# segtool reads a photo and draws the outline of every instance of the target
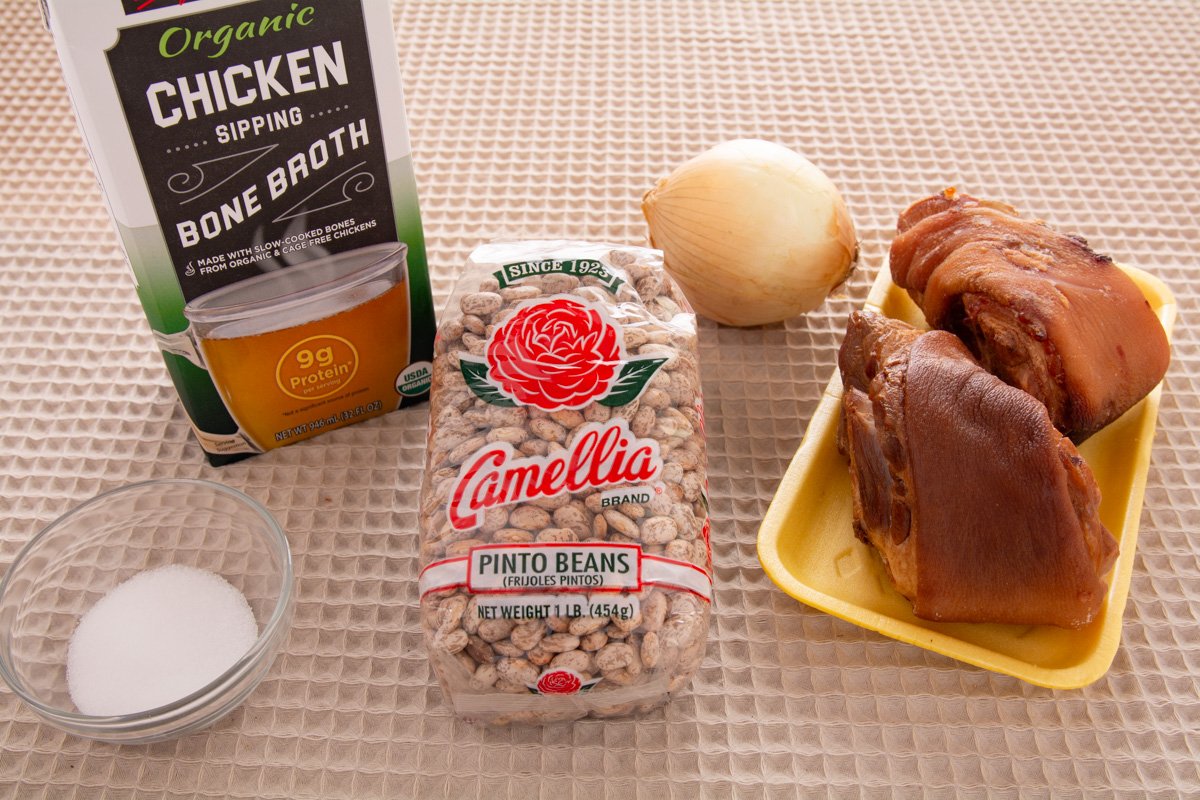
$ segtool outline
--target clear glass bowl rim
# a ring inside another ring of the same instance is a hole
[[[29,693],[10,666],[8,642],[0,640],[0,677],[19,698],[44,717],[63,722],[76,732],[86,730],[98,733],[127,733],[168,725],[176,715],[185,716],[222,699],[225,690],[232,687],[263,658],[265,649],[273,642],[290,606],[293,591],[294,573],[290,548],[284,531],[272,514],[256,500],[240,491],[213,481],[187,478],[148,479],[123,485],[100,493],[65,512],[44,527],[19,550],[0,582],[0,604],[4,600],[13,574],[37,547],[71,518],[118,495],[140,489],[183,485],[202,488],[226,495],[248,508],[265,522],[274,549],[281,558],[282,577],[279,595],[271,615],[250,650],[225,672],[198,690],[171,703],[126,715],[94,716],[77,713],[44,703]]]

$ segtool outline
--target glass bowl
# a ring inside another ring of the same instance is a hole
[[[91,499],[49,524],[20,551],[0,584],[0,676],[36,715],[57,728],[79,736],[112,742],[140,743],[166,740],[204,728],[235,709],[264,677],[286,634],[293,609],[293,570],[287,539],[274,517],[255,501],[236,490],[208,481],[180,479],[147,481],[118,488]],[[92,716],[79,712],[68,691],[67,648],[80,617],[113,588],[139,572],[169,565],[186,565],[219,575],[244,594],[258,626],[258,639],[234,665],[199,690],[165,705],[126,715]]]

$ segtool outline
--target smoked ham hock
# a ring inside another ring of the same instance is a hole
[[[1135,283],[1106,256],[1091,251],[1083,239],[1055,231],[1041,221],[1024,219],[1008,204],[980,200],[952,190],[916,202],[901,214],[890,252],[891,277],[920,305],[930,327],[956,333],[987,370],[1037,398],[1046,406],[1057,429],[1080,440],[1109,424],[1147,394],[1164,377],[1170,353],[1164,329]]]
[[[879,553],[897,590],[912,602],[915,615],[933,621],[1049,624],[1072,629],[1088,624],[1099,610],[1107,588],[1103,580],[1116,558],[1118,544],[1097,518],[1100,495],[1090,470],[1070,441],[1055,429],[1043,405],[1023,390],[1009,386],[984,370],[957,337],[944,331],[925,332],[868,311],[852,313],[838,359],[844,387],[839,446],[850,460],[855,534]]]

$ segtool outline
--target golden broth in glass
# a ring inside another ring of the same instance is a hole
[[[188,309],[199,351],[219,393],[244,436],[263,450],[310,437],[327,430],[396,409],[401,399],[396,382],[409,356],[409,302],[403,247],[370,248],[270,272],[199,298]]]

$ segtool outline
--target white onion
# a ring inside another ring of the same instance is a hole
[[[737,140],[723,143],[682,164],[645,194],[642,207],[649,226],[652,245],[664,251],[665,266],[698,312],[718,322],[736,326],[760,325],[782,320],[813,310],[850,275],[857,250],[855,228],[836,186],[820,169],[787,147],[761,140]]]

